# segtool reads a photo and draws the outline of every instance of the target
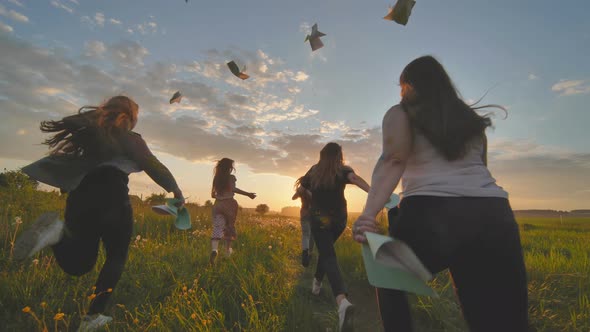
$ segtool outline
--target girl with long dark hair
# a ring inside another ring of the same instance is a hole
[[[327,276],[338,306],[339,322],[340,331],[350,331],[353,326],[353,305],[348,301],[345,286],[339,268],[335,251],[334,244],[346,227],[347,221],[347,204],[344,194],[344,190],[347,184],[353,184],[367,192],[370,188],[366,181],[354,173],[353,169],[345,164],[341,146],[333,142],[327,144],[320,152],[320,159],[306,174],[300,181],[299,192],[311,191],[310,215],[311,219],[311,230],[319,255],[311,291],[315,295],[319,295],[321,289],[323,277]]]
[[[518,228],[508,200],[508,193],[498,186],[487,167],[487,144],[485,129],[491,125],[491,119],[475,112],[479,108],[492,107],[503,108],[497,105],[474,107],[467,104],[461,99],[442,65],[430,55],[416,59],[406,66],[400,77],[401,103],[391,108],[385,115],[383,121],[383,152],[374,168],[371,187],[363,213],[353,225],[354,240],[365,243],[364,231],[377,232],[376,217],[401,179],[402,185],[402,199],[398,208],[389,211],[390,234],[409,245],[428,269],[434,274],[449,268],[466,322],[471,331],[526,331],[528,318],[526,274]],[[379,306],[385,331],[413,331],[408,302],[404,291],[378,289]]]
[[[145,171],[157,184],[183,202],[183,194],[169,170],[153,155],[140,135],[132,131],[137,122],[139,106],[127,96],[115,96],[99,106],[84,106],[77,113],[57,121],[42,121],[41,128],[42,132],[54,134],[44,142],[52,149],[50,155],[23,168],[24,172],[34,179],[59,188],[63,192],[68,192],[65,213],[65,223],[57,219],[58,213],[53,212],[42,214],[19,238],[15,244],[14,257],[19,260],[29,257],[45,247],[51,246],[58,265],[68,274],[78,276],[88,273],[95,266],[101,239],[106,251],[106,259],[96,282],[92,301],[88,311],[82,319],[80,330],[92,330],[105,325],[113,319],[103,314],[112,292],[120,278],[126,261],[133,228],[133,214],[128,194],[128,173]]]
[[[214,264],[216,258],[218,254],[218,246],[221,239],[225,240],[227,257],[232,254],[232,242],[236,239],[237,235],[235,225],[238,209],[238,204],[234,197],[235,193],[243,195],[253,199],[257,196],[255,193],[246,192],[236,187],[236,177],[231,173],[235,171],[234,164],[234,160],[227,158],[223,158],[217,162],[214,171],[214,176],[211,193],[211,197],[216,199],[212,210],[213,220],[213,228],[211,240],[212,251],[210,255],[210,264]]]

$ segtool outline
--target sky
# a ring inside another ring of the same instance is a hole
[[[494,128],[488,129],[490,169],[498,184],[508,191],[513,209],[554,209],[565,210],[590,208],[590,153],[589,149],[590,101],[590,1],[574,0],[559,5],[554,1],[527,1],[417,0],[407,26],[382,19],[391,3],[384,1],[325,0],[307,1],[251,0],[247,1],[69,0],[0,0],[0,167],[12,171],[46,155],[47,151],[38,123],[72,114],[82,105],[97,105],[114,95],[126,94],[141,106],[137,129],[157,157],[172,171],[189,202],[203,203],[209,196],[215,161],[227,156],[236,161],[237,187],[258,194],[255,200],[237,195],[238,203],[246,208],[266,203],[273,210],[300,204],[291,200],[294,181],[318,161],[320,149],[329,141],[341,143],[347,164],[370,183],[372,169],[381,152],[381,119],[388,109],[400,101],[398,79],[405,65],[420,55],[433,55],[443,64],[465,101],[474,102],[487,93],[482,103],[497,103],[509,109],[507,118],[501,112],[493,115]],[[164,192],[143,173],[130,176],[130,194],[145,195]],[[304,38],[315,22],[323,34],[324,47],[312,53]],[[356,188],[346,189],[349,211],[361,211],[367,194]],[[244,82],[231,74],[225,64],[234,59],[252,77]],[[168,99],[178,90],[184,95],[181,103],[169,105]]]

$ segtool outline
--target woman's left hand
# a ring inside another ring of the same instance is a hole
[[[361,215],[354,223],[352,228],[353,232],[353,239],[360,243],[367,243],[367,240],[364,233],[369,232],[378,233],[377,222],[374,217],[370,217],[365,215]]]

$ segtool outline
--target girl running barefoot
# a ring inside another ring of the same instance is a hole
[[[234,197],[235,193],[243,195],[254,199],[257,195],[254,193],[246,192],[236,187],[236,177],[231,174],[235,169],[233,160],[228,158],[223,158],[218,161],[214,170],[214,177],[212,186],[211,197],[216,199],[213,208],[213,229],[211,241],[212,251],[210,257],[210,264],[214,264],[216,258],[218,254],[218,247],[220,239],[224,239],[226,244],[226,255],[229,256],[232,252],[231,244],[237,237],[235,226],[236,217],[237,217],[238,204]]]
[[[108,300],[121,276],[127,258],[133,225],[133,214],[128,194],[128,173],[144,171],[158,184],[168,192],[174,192],[174,197],[184,201],[183,194],[169,170],[152,154],[141,136],[132,131],[137,122],[139,107],[133,100],[124,96],[116,96],[99,106],[84,106],[75,114],[56,121],[45,121],[41,123],[41,131],[55,134],[44,142],[53,150],[49,156],[23,168],[25,173],[37,180],[59,188],[68,194],[65,212],[65,222],[58,220],[58,212],[44,213],[16,240],[14,255],[15,259],[21,260],[34,254],[45,247],[51,246],[58,265],[68,274],[78,276],[88,273],[95,266],[101,239],[106,251],[106,259],[95,285],[94,298],[86,315],[82,319],[80,330],[93,330],[101,327],[112,321],[111,317],[103,315]]]

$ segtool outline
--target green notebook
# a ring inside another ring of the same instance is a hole
[[[438,297],[438,295],[426,282],[432,279],[432,275],[424,266],[408,245],[402,241],[386,236],[374,233],[366,232],[365,235],[369,243],[362,245],[362,254],[368,278],[370,284],[376,287],[400,290],[417,294]]]
[[[190,216],[187,209],[183,206],[180,210],[174,205],[180,201],[174,198],[167,198],[165,205],[152,206],[153,211],[159,214],[167,215],[171,215],[176,217],[175,222],[175,227],[181,230],[186,230],[191,228]]]

